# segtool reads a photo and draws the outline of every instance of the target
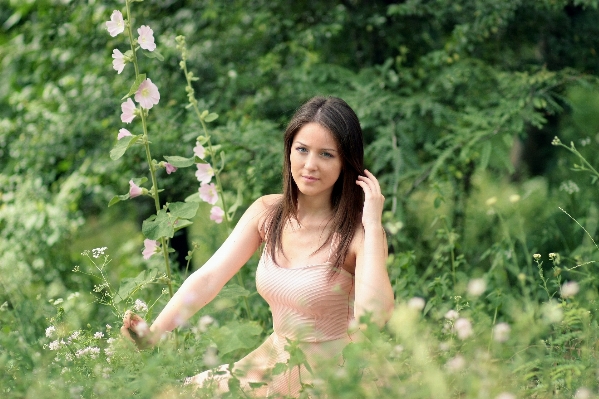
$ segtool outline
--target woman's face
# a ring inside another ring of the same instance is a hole
[[[336,142],[332,134],[318,123],[310,123],[305,125],[296,133],[291,146],[290,160],[292,176],[299,190],[299,195],[311,196],[326,196],[330,198],[334,185],[341,173],[342,167],[342,159]]]

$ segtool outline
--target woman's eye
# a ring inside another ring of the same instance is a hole
[[[321,155],[327,158],[332,158],[333,156],[332,154],[327,152],[323,152]]]
[[[295,149],[299,152],[307,152],[307,149],[304,147],[298,147]]]

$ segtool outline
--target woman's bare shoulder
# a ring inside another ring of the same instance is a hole
[[[268,194],[270,195],[265,195],[259,198],[255,201],[255,203],[259,203],[264,209],[268,209],[273,205],[278,202],[282,199],[282,194]]]

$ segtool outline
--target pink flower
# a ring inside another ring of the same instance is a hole
[[[454,328],[456,332],[458,337],[460,340],[464,340],[469,337],[473,334],[472,326],[469,320],[465,318],[460,318],[455,321]]]
[[[157,252],[156,248],[159,248],[159,243],[155,240],[145,239],[144,242],[144,248],[142,252],[143,258],[147,260],[148,259]]]
[[[128,136],[132,136],[132,135],[127,129],[121,128],[117,137],[118,140],[122,139],[124,137]]]
[[[137,31],[139,35],[138,40],[140,47],[146,50],[151,51],[155,50],[156,46],[153,35],[153,30],[148,26],[142,25]]]
[[[196,147],[194,147],[193,152],[194,150],[194,155],[201,159],[204,159],[205,154],[205,150],[203,146],[198,142],[196,142]]]
[[[110,35],[114,37],[123,32],[125,27],[123,16],[120,11],[115,10],[111,15],[110,20],[106,22],[106,27]]]
[[[224,215],[224,211],[219,207],[214,205],[211,209],[210,215],[210,219],[214,221],[218,224],[220,224],[223,220]]]
[[[165,167],[167,174],[170,174],[176,171],[178,169],[169,163],[165,163]]]
[[[158,104],[160,99],[160,95],[157,86],[149,79],[145,79],[140,85],[138,89],[135,94],[135,99],[143,108],[148,109],[152,109],[153,105]]]
[[[136,107],[132,100],[129,97],[126,102],[122,103],[121,106],[122,111],[121,118],[122,122],[127,123],[131,123],[131,122],[134,118],[135,117]]]
[[[114,49],[113,51],[112,58],[114,58],[113,62],[112,63],[113,67],[117,72],[119,74],[122,72],[125,66],[125,61],[124,54],[119,51],[118,49]]]
[[[201,184],[199,190],[199,194],[201,199],[206,202],[212,205],[216,203],[218,199],[218,195],[214,183],[210,183],[208,184]]]
[[[198,181],[202,183],[202,184],[206,184],[210,182],[210,181],[213,175],[214,177],[214,172],[210,164],[197,164],[197,169],[198,169],[195,174]]]
[[[129,181],[130,186],[129,195],[130,198],[134,198],[143,194],[143,189],[135,184],[132,180]]]

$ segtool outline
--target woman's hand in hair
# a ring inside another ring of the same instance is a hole
[[[365,229],[371,227],[380,228],[382,225],[382,213],[385,199],[381,192],[381,189],[378,181],[374,175],[366,169],[364,172],[365,176],[359,176],[356,182],[363,189],[365,196],[362,218],[362,222]]]

